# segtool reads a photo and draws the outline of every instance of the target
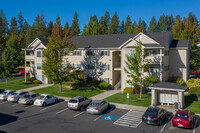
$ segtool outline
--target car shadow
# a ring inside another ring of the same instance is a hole
[[[194,129],[199,127],[200,125],[200,116],[196,115],[195,116],[195,124],[194,122],[195,126],[194,124]]]
[[[0,114],[0,126],[8,124],[13,122],[17,120],[19,118],[17,116],[9,115],[1,113]]]
[[[114,104],[109,104],[109,107],[101,114],[103,115],[107,114],[114,110],[116,107]]]
[[[0,129],[0,133],[6,133],[8,132],[2,131]]]

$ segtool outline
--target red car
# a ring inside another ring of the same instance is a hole
[[[188,110],[178,110],[175,115],[172,121],[173,126],[184,128],[192,128],[194,127],[195,119],[195,114],[192,112]]]
[[[192,72],[192,75],[200,75],[200,71],[198,72]]]
[[[20,68],[18,72],[18,74],[24,74],[25,72],[25,68]]]

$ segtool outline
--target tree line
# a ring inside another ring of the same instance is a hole
[[[52,32],[55,27],[60,26],[64,32],[63,36],[70,33],[72,36],[81,35],[90,35],[113,34],[138,33],[141,32],[145,33],[148,32],[172,32],[174,39],[189,39],[191,43],[191,57],[190,62],[192,71],[198,71],[200,65],[199,50],[196,45],[199,43],[200,33],[200,29],[199,22],[197,18],[194,13],[189,13],[187,17],[183,17],[183,18],[179,15],[173,16],[173,14],[169,15],[162,14],[157,21],[154,15],[148,25],[141,17],[137,22],[136,20],[132,21],[129,15],[127,16],[125,22],[124,20],[120,21],[117,12],[111,17],[108,11],[104,12],[106,13],[98,19],[96,15],[92,15],[88,23],[84,25],[83,31],[81,33],[79,26],[78,15],[75,11],[74,16],[70,27],[68,22],[65,23],[64,28],[61,24],[61,21],[58,15],[55,22],[52,21],[46,22],[43,12],[39,15],[36,16],[32,25],[29,24],[23,16],[21,10],[16,17],[12,17],[9,23],[4,12],[1,9],[0,14],[0,51],[3,51],[2,56],[2,62],[13,58],[11,62],[12,66],[16,67],[24,64],[24,54],[22,49],[29,45],[36,37],[42,37],[46,38],[52,35]]]

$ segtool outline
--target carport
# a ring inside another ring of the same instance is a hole
[[[151,88],[151,105],[154,106],[166,104],[169,105],[174,105],[174,103],[178,103],[179,107],[178,105],[179,108],[183,108],[185,103],[184,100],[184,91],[185,91],[187,87],[179,85],[179,84],[168,82],[161,82],[159,83],[153,84],[153,85],[148,87],[150,90]]]

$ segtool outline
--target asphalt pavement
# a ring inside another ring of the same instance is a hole
[[[0,133],[35,133],[39,132],[46,133],[134,133],[169,133],[200,133],[200,121],[199,116],[196,123],[196,127],[193,129],[184,129],[173,127],[171,121],[171,117],[161,126],[155,126],[144,124],[141,120],[142,111],[118,109],[113,105],[101,115],[93,115],[89,114],[85,111],[75,111],[67,109],[67,102],[63,100],[58,103],[54,104],[44,107],[39,107],[32,105],[23,105],[6,101],[0,101]]]

